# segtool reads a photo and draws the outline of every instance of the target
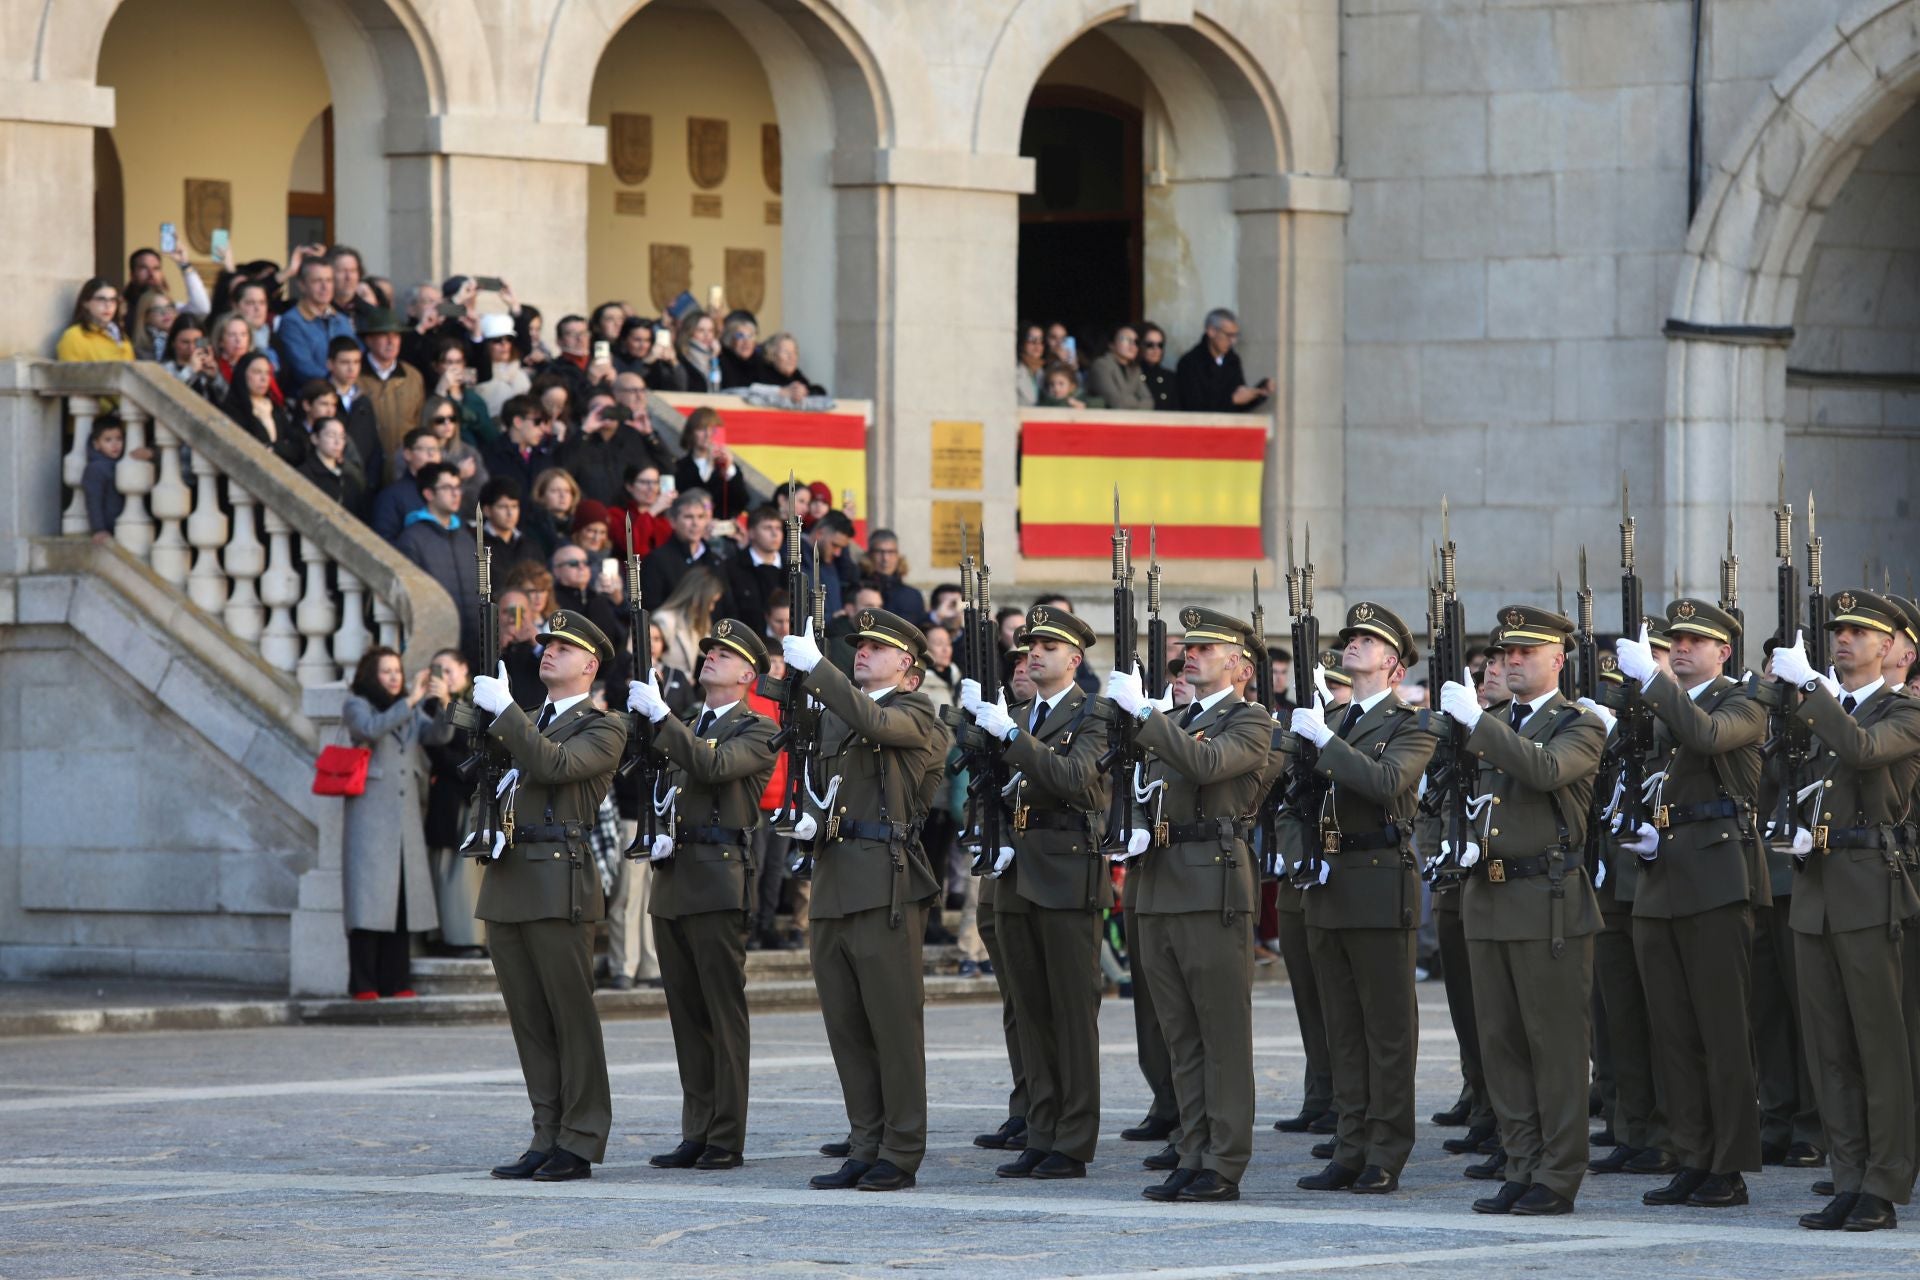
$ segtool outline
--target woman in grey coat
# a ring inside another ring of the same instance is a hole
[[[1136,330],[1131,326],[1123,325],[1115,331],[1108,351],[1093,362],[1087,377],[1087,392],[1104,400],[1107,408],[1136,411],[1151,411],[1156,407],[1153,393],[1147,382],[1139,360],[1140,350]]]
[[[345,922],[349,932],[349,987],[354,999],[410,998],[410,934],[436,928],[438,920],[424,827],[428,790],[428,766],[423,746],[446,743],[455,731],[443,712],[436,718],[418,708],[423,699],[434,696],[443,709],[447,703],[445,686],[430,670],[419,671],[408,686],[399,654],[382,645],[368,650],[358,664],[341,717],[352,744],[372,748],[365,792],[345,802],[343,865]]]

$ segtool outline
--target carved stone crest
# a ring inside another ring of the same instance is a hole
[[[229,181],[187,178],[184,183],[185,228],[190,246],[199,254],[211,254],[211,233],[218,228],[232,228],[232,185]]]
[[[691,251],[688,245],[655,243],[649,246],[650,271],[649,294],[654,307],[663,314],[675,298],[689,290],[691,283]]]
[[[729,165],[729,126],[727,121],[708,118],[688,117],[688,159],[690,175],[697,186],[707,190],[717,187],[725,180]]]
[[[758,311],[765,301],[766,265],[764,251],[759,249],[740,249],[730,248],[725,251],[725,293],[730,305],[752,311]]]
[[[629,185],[643,184],[650,175],[653,152],[652,120],[650,115],[615,112],[609,119],[609,150],[611,167],[620,182]]]

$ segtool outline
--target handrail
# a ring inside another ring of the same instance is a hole
[[[403,640],[407,668],[423,666],[435,650],[458,645],[461,630],[454,603],[443,587],[221,413],[158,366],[147,362],[43,362],[33,365],[32,386],[38,393],[65,398],[76,417],[76,438],[66,460],[65,481],[76,489],[85,464],[85,428],[108,397],[121,402],[116,412],[128,425],[128,454],[141,442],[147,419],[153,423],[156,462],[121,461],[115,483],[129,501],[115,539],[211,615],[225,613],[236,638],[257,646],[270,663],[307,685],[337,679],[336,666],[350,670],[370,638],[356,610],[363,592],[370,596],[379,641]],[[219,510],[217,482],[224,477],[235,517],[259,504],[269,543],[263,546],[249,521],[231,520]],[[76,530],[71,507],[60,532],[86,532],[83,507]],[[178,456],[166,456],[182,444],[191,450],[191,479]],[[326,581],[329,563],[340,572],[338,600]],[[304,576],[293,566],[292,535],[298,534]]]

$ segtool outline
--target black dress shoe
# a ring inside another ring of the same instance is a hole
[[[1471,1115],[1471,1106],[1468,1100],[1462,1099],[1449,1109],[1432,1115],[1429,1120],[1433,1125],[1441,1127],[1463,1127],[1469,1123]]]
[[[1530,1189],[1527,1185],[1507,1181],[1494,1196],[1477,1199],[1471,1204],[1473,1211],[1483,1214],[1509,1214],[1514,1206]]]
[[[1564,1198],[1542,1184],[1535,1183],[1522,1197],[1511,1206],[1510,1213],[1515,1216],[1560,1216],[1570,1214],[1575,1210],[1572,1201]]]
[[[1159,1202],[1170,1202],[1198,1176],[1199,1170],[1174,1169],[1163,1182],[1143,1189],[1142,1197]]]
[[[817,1175],[810,1179],[808,1184],[811,1189],[834,1190],[852,1189],[874,1166],[864,1161],[848,1158],[839,1170],[830,1174]]]
[[[1868,1193],[1861,1193],[1845,1221],[1844,1229],[1850,1232],[1859,1232],[1897,1228],[1897,1216],[1893,1205],[1884,1198]]]
[[[1491,1181],[1504,1181],[1504,1176],[1508,1161],[1506,1152],[1502,1148],[1484,1162],[1467,1166],[1462,1172],[1465,1177],[1476,1180]]]
[[[1482,1126],[1470,1129],[1465,1135],[1443,1140],[1442,1145],[1443,1150],[1452,1154],[1470,1154],[1478,1151],[1483,1143],[1496,1136],[1493,1126]]]
[[[1687,1199],[1687,1203],[1694,1206],[1718,1208],[1741,1206],[1749,1203],[1748,1191],[1741,1172],[1734,1172],[1726,1174],[1710,1174]]]
[[[1052,1180],[1082,1178],[1086,1177],[1086,1163],[1070,1156],[1057,1152],[1048,1154],[1042,1162],[1033,1169],[1031,1177],[1035,1179]]]
[[[1778,1143],[1767,1143],[1763,1142],[1761,1146],[1761,1162],[1764,1167],[1779,1166],[1784,1164],[1786,1155],[1789,1149],[1787,1145]]]
[[[1836,1195],[1836,1188],[1833,1179],[1820,1179],[1811,1184],[1810,1190],[1814,1195],[1831,1197]]]
[[[587,1179],[592,1176],[592,1163],[562,1149],[556,1149],[549,1158],[533,1176],[533,1180],[544,1182],[558,1182]]]
[[[1296,1116],[1275,1121],[1273,1126],[1276,1131],[1291,1133],[1301,1133],[1308,1132],[1313,1124],[1328,1112],[1310,1110],[1303,1108]]]
[[[850,1157],[851,1147],[850,1141],[822,1143],[818,1150],[821,1155],[830,1158],[846,1159]]]
[[[902,1190],[913,1187],[916,1183],[915,1175],[901,1170],[888,1161],[881,1160],[870,1168],[857,1182],[856,1189],[864,1191],[883,1192]]]
[[[1796,1142],[1789,1147],[1781,1163],[1784,1167],[1803,1168],[1818,1167],[1825,1163],[1825,1153],[1812,1143]]]
[[[1345,1190],[1353,1186],[1360,1176],[1360,1172],[1335,1162],[1331,1162],[1320,1172],[1299,1178],[1296,1184],[1298,1188],[1311,1191],[1332,1191]]]
[[[1119,1136],[1125,1141],[1163,1142],[1170,1136],[1176,1127],[1176,1122],[1168,1119],[1158,1119],[1149,1115],[1138,1125],[1122,1130]],[[1276,1127],[1280,1124],[1285,1122],[1277,1122]]]
[[[1675,1157],[1665,1151],[1649,1148],[1641,1151],[1628,1161],[1625,1171],[1630,1174],[1645,1176],[1667,1176],[1678,1172],[1680,1167]]]
[[[1145,1168],[1156,1171],[1169,1171],[1179,1168],[1179,1155],[1175,1146],[1169,1144],[1160,1151],[1143,1159],[1142,1163]]]
[[[1399,1190],[1399,1180],[1397,1174],[1376,1166],[1365,1167],[1349,1190],[1357,1194],[1386,1194]]]
[[[1590,1133],[1590,1146],[1603,1147],[1611,1147],[1620,1145],[1610,1125],[1600,1130]]]
[[[1591,1160],[1587,1166],[1590,1174],[1612,1174],[1625,1172],[1630,1161],[1639,1153],[1639,1149],[1617,1144],[1606,1156]]]
[[[1644,1205],[1657,1206],[1683,1204],[1708,1178],[1706,1170],[1682,1168],[1666,1186],[1645,1192],[1642,1198]]]
[[[528,1150],[516,1162],[494,1167],[489,1171],[493,1178],[507,1180],[530,1179],[551,1156],[551,1152]]]
[[[1801,1216],[1798,1221],[1801,1227],[1812,1230],[1840,1230],[1844,1228],[1860,1197],[1855,1192],[1836,1196],[1821,1210]]]
[[[690,1140],[679,1143],[672,1151],[653,1155],[648,1161],[652,1167],[664,1169],[681,1169],[693,1167],[705,1150],[704,1144]]]
[[[1329,1110],[1322,1113],[1309,1124],[1308,1132],[1315,1135],[1331,1135],[1337,1131],[1338,1119],[1335,1111]]]
[[[1030,1177],[1032,1173],[1047,1157],[1049,1153],[1030,1150],[1023,1151],[1014,1161],[995,1167],[996,1176],[1009,1179]]]
[[[1024,1118],[1010,1117],[994,1132],[975,1136],[972,1141],[975,1146],[986,1149],[1007,1149],[1011,1145],[1009,1140],[1017,1134],[1023,1135],[1026,1125]],[[1024,1135],[1019,1145],[1016,1149],[1024,1149]]]
[[[1177,1192],[1177,1198],[1182,1201],[1222,1202],[1239,1200],[1240,1195],[1237,1183],[1226,1179],[1216,1171],[1204,1170]]]
[[[693,1166],[697,1169],[711,1171],[735,1169],[743,1165],[743,1157],[741,1153],[730,1151],[720,1147],[710,1145],[703,1150]]]

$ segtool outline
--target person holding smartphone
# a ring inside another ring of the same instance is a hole
[[[689,415],[682,433],[682,444],[686,452],[675,466],[674,477],[679,492],[702,489],[712,495],[715,519],[729,523],[752,506],[749,492],[724,443],[722,418],[713,408],[702,407]]]
[[[1183,411],[1227,413],[1252,412],[1273,395],[1274,385],[1270,377],[1253,386],[1247,385],[1240,359],[1235,349],[1240,332],[1238,319],[1233,311],[1219,307],[1207,314],[1203,338],[1179,360],[1176,370],[1177,397]]]

